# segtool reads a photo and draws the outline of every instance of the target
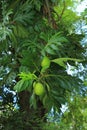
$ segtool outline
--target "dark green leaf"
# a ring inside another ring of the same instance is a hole
[[[32,80],[21,80],[14,86],[14,90],[18,92],[20,92],[24,90],[27,90],[27,88],[30,92],[32,84]]]

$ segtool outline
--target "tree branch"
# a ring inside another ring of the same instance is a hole
[[[66,5],[65,0],[64,0],[63,4],[64,6],[61,14],[59,18],[59,22],[60,21],[64,13]]]
[[[51,12],[49,4],[49,0],[45,0],[46,6],[47,6],[48,14],[48,18],[50,24],[51,22]]]

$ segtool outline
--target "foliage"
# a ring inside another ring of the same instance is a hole
[[[43,126],[43,130],[50,130],[59,129],[59,128],[58,124],[52,123],[48,122],[50,123],[48,123]]]
[[[28,113],[24,112],[21,112],[21,113],[17,110],[12,111],[8,111],[6,108],[5,111],[1,114],[0,115],[0,120],[1,118],[0,123],[0,129],[3,130],[8,130],[6,129],[10,130],[14,129],[15,130],[19,129],[17,130],[25,130],[29,129],[34,130],[39,130],[43,127],[43,123],[41,119],[38,117],[39,118],[36,117],[34,111],[31,115],[30,113],[29,116],[26,120],[26,114]]]
[[[81,96],[77,94],[73,95],[73,93],[71,97],[70,95],[70,99],[68,96],[67,110],[64,112],[62,118],[61,116],[61,120],[59,124],[60,124],[60,128],[62,129],[62,128],[67,130],[69,129],[80,130],[84,130],[82,129],[86,130],[87,128],[86,124],[87,118],[87,116],[84,114],[86,114],[87,100],[86,96]]]
[[[47,1],[49,0],[42,1],[44,0],[38,0],[38,3],[34,0],[15,0],[17,1],[9,0],[1,0],[0,3],[1,10],[0,13],[0,87],[5,86],[5,85],[9,86],[11,90],[15,90],[18,94],[18,101],[20,108],[24,106],[23,111],[27,111],[27,114],[31,109],[34,111],[39,111],[39,108],[42,108],[43,116],[53,108],[55,112],[56,111],[60,111],[61,105],[65,103],[67,98],[66,91],[71,92],[80,90],[82,86],[82,81],[78,75],[69,75],[67,72],[67,65],[75,66],[75,67],[79,66],[79,62],[85,66],[86,62],[86,48],[81,44],[81,40],[85,37],[83,33],[79,34],[76,32],[76,28],[75,24],[79,22],[83,18],[74,12],[75,7],[78,3],[78,2],[70,0],[63,1],[59,0],[55,0]],[[46,91],[46,92],[43,96],[39,96],[35,94],[33,90],[33,86],[34,82],[38,82],[42,83]],[[49,61],[49,65],[44,68],[41,64],[44,58],[44,57],[48,57]],[[28,92],[28,95],[24,94],[23,96],[23,92]],[[25,104],[21,106],[20,102]],[[26,109],[26,106],[28,106],[29,110]],[[45,108],[45,113],[43,112]],[[27,116],[29,115],[25,114],[27,118]],[[26,128],[27,130],[27,125]]]

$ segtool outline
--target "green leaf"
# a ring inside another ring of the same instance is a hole
[[[27,29],[22,26],[21,24],[17,24],[17,25],[13,27],[14,34],[18,37],[20,37],[24,38],[28,37],[28,33]]]
[[[62,97],[54,96],[54,99],[61,104],[64,104],[66,100],[64,99],[66,98]]]
[[[45,72],[48,68],[47,66],[43,67],[42,66],[41,73]]]
[[[59,47],[63,46],[62,43],[64,42],[68,42],[68,40],[64,37],[62,36],[60,32],[58,33],[57,33],[53,35],[49,38],[49,34],[47,39],[47,35],[46,38],[45,42],[46,40],[47,42],[47,43],[44,49],[47,53],[53,55],[57,53],[59,49]],[[45,34],[43,35],[41,35],[43,39],[45,39]],[[43,34],[43,33],[42,32],[42,34]],[[47,40],[48,38],[48,41]]]
[[[8,84],[11,84],[14,79],[15,81],[16,75],[16,73],[14,72],[9,72],[8,76],[6,80],[7,85]]]
[[[40,34],[40,38],[44,40],[46,42],[48,42],[48,35],[46,33],[42,32]]]
[[[51,110],[53,102],[52,101],[48,95],[46,95],[44,96],[42,101],[45,108],[49,111]]]
[[[87,86],[87,80],[85,80],[84,83],[85,86]]]
[[[19,74],[17,75],[24,80],[33,80],[37,78],[37,76],[36,75],[29,72],[29,73],[22,72]]]
[[[32,50],[35,49],[33,47],[29,50],[23,50],[22,53],[23,58],[20,59],[20,61],[22,65],[23,66],[24,66],[28,67],[31,72],[34,72],[34,70],[38,69],[38,68],[40,64],[41,59],[40,61],[40,55],[38,55],[38,51],[34,50],[36,51]]]
[[[25,85],[23,89],[23,85],[25,81],[24,80],[20,80],[14,87],[14,91],[15,90],[18,92],[23,91],[21,90],[25,89]]]
[[[58,58],[51,61],[53,62],[65,68],[66,68],[66,62],[69,61],[79,62],[83,61],[83,60],[72,58]]]
[[[49,46],[48,45],[45,49],[45,51],[49,54],[54,55],[55,53],[55,51]]]
[[[25,80],[27,81],[23,80],[21,80],[14,86],[14,90],[18,92],[20,92],[24,90],[28,90],[26,89],[31,90],[32,82],[32,80]]]
[[[32,107],[33,106],[35,110],[37,107],[37,103],[35,94],[33,93],[30,98],[30,107]]]
[[[37,11],[40,11],[42,3],[40,2],[42,1],[36,0],[38,1],[35,0],[34,3],[35,7]]]
[[[59,45],[61,45],[62,42],[67,42],[68,40],[64,37],[59,34],[61,33],[57,33],[55,34],[48,40],[48,44],[57,43]]]

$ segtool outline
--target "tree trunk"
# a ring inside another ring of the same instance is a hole
[[[20,92],[19,95],[19,101],[20,113],[25,113],[23,116],[23,120],[24,120],[26,125],[27,121],[29,123],[31,123],[32,127],[30,128],[29,128],[28,124],[24,130],[37,130],[42,130],[39,125],[43,122],[46,122],[46,116],[45,118],[46,110],[43,106],[43,105],[39,100],[38,103],[38,108],[36,109],[30,107],[29,101],[30,93],[27,91],[22,91],[24,92]],[[34,125],[36,128],[34,129],[33,128]],[[37,127],[38,129],[36,129]]]

